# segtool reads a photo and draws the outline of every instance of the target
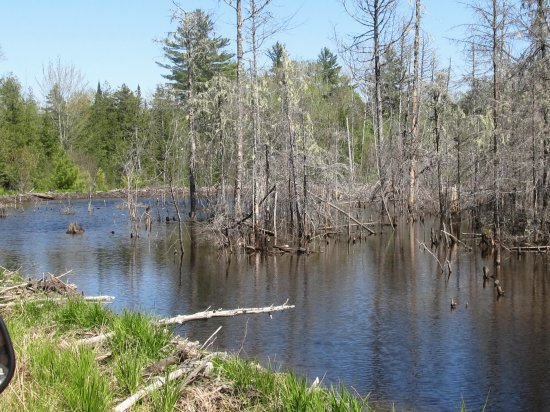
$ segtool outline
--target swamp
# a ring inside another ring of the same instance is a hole
[[[150,233],[141,222],[138,237],[129,237],[133,229],[123,199],[55,200],[24,203],[8,210],[6,218],[0,219],[0,231],[5,239],[0,246],[0,261],[6,266],[39,278],[46,273],[68,273],[65,279],[87,295],[114,295],[113,311],[141,311],[161,318],[216,309],[278,305],[288,302],[296,308],[282,312],[191,322],[174,328],[177,335],[204,343],[219,326],[213,346],[217,350],[228,351],[278,369],[291,370],[313,382],[317,377],[325,386],[342,384],[361,397],[369,396],[369,405],[379,410],[459,410],[462,405],[474,410],[544,410],[550,403],[547,385],[550,375],[546,362],[550,357],[548,256],[546,251],[527,252],[502,251],[500,266],[495,266],[492,254],[482,256],[479,238],[464,239],[450,247],[430,247],[433,231],[440,224],[430,217],[410,223],[401,220],[394,231],[389,225],[372,226],[377,234],[353,237],[341,236],[324,237],[310,243],[309,253],[286,253],[275,248],[271,254],[251,253],[244,248],[232,252],[216,245],[201,233],[200,222],[187,223],[183,230],[184,255],[180,261],[177,223],[172,218],[176,211],[169,203],[159,207],[155,198],[139,198],[140,211],[148,207],[162,218],[153,220]],[[65,228],[76,220],[85,230],[81,235],[68,235]],[[505,294],[500,297],[494,285],[495,273]],[[180,202],[182,213],[190,202]],[[488,279],[484,279],[484,267],[488,268]]]

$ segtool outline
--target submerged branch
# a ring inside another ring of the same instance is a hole
[[[324,202],[325,203],[343,214],[358,225],[365,229],[366,230],[371,234],[375,234],[375,232],[364,224],[359,221],[349,214],[342,209],[327,200],[324,199],[319,196],[316,195],[310,191],[308,191],[309,194],[320,201]]]

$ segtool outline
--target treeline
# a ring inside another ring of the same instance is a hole
[[[191,201],[191,219],[198,215],[199,196],[207,196],[208,211],[202,215],[215,221],[221,236],[229,237],[229,230],[236,230],[257,246],[282,229],[305,244],[323,228],[338,227],[338,217],[353,218],[352,202],[376,202],[387,220],[402,212],[414,218],[427,211],[437,212],[446,221],[468,214],[477,225],[499,236],[501,230],[518,235],[533,235],[538,240],[547,238],[550,168],[550,100],[548,47],[549,11],[548,0],[490,0],[472,5],[474,20],[462,41],[468,73],[452,79],[453,67],[449,62],[440,62],[422,32],[422,0],[416,0],[412,20],[398,14],[398,0],[346,0],[343,4],[362,30],[354,34],[341,33],[339,54],[345,70],[338,63],[336,52],[323,48],[315,61],[293,61],[282,44],[277,42],[266,51],[262,50],[269,23],[271,0],[228,0],[226,5],[235,11],[236,55],[228,53],[229,40],[216,35],[212,17],[201,11],[174,10],[175,31],[163,41],[166,82],[148,99],[124,85],[115,90],[102,83],[93,94],[83,88],[75,69],[51,65],[43,85],[48,97],[42,105],[22,89],[15,75],[0,79],[0,190],[75,190],[90,191],[118,187],[188,187]],[[262,71],[257,62],[267,53],[271,66]]]

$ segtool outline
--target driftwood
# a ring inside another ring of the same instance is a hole
[[[49,297],[34,299],[25,299],[25,303],[33,302],[34,303],[57,302],[62,302],[68,300],[69,296],[65,297]],[[111,303],[115,298],[113,296],[102,295],[98,296],[85,296],[81,297],[86,301],[99,302]],[[21,301],[13,301],[6,303],[1,303],[0,308],[13,307],[21,304]]]
[[[371,234],[375,234],[375,232],[363,223],[362,223],[346,212],[342,209],[327,200],[324,199],[320,197],[309,191],[308,192],[308,193],[318,200],[323,202],[343,214],[358,225],[366,230]]]
[[[77,341],[76,342],[77,345],[92,345],[100,343],[114,336],[114,332],[109,332],[100,335],[88,338],[81,339]]]
[[[34,196],[40,199],[45,200],[55,200],[55,197],[52,195],[44,193],[33,193],[33,197]]]
[[[293,305],[287,305],[288,301],[283,304],[284,305],[254,308],[242,308],[230,310],[208,310],[189,315],[180,315],[175,317],[162,319],[157,322],[162,325],[181,324],[190,321],[206,319],[217,317],[229,317],[246,314],[272,313],[272,312],[290,309],[296,307]]]
[[[290,309],[296,307],[293,305],[288,305],[287,302],[282,305],[257,308],[244,308],[229,310],[208,310],[189,315],[180,315],[175,317],[162,319],[157,322],[161,325],[180,324],[190,321],[206,319],[214,317],[229,317],[247,314],[251,314],[268,313]],[[77,341],[77,345],[91,345],[100,343],[114,336],[114,332],[110,332],[89,338],[81,339]],[[213,335],[214,335],[220,330],[218,329]],[[209,340],[213,337],[212,335],[209,339]]]
[[[192,369],[188,366],[183,366],[170,373],[167,377],[157,377],[152,384],[140,390],[116,406],[113,411],[116,412],[124,412],[146,395],[161,387],[168,382],[177,379],[188,372],[187,378],[181,385],[182,387],[189,384],[206,369],[210,361],[214,354],[206,356],[196,368]]]
[[[306,254],[310,253],[308,249],[306,248],[300,247],[296,248],[292,248],[286,245],[274,245],[273,247],[286,253],[302,254]]]
[[[28,281],[12,286],[0,289],[0,299],[4,300],[4,301],[13,299],[15,296],[20,298],[24,295],[33,294],[38,292],[42,292],[48,294],[58,294],[64,296],[73,296],[78,294],[76,291],[76,286],[63,282],[60,278],[70,272],[67,272],[58,276],[51,275],[48,277],[44,277],[41,279],[29,279]]]
[[[519,252],[517,253],[526,252],[538,252],[540,253],[545,252],[549,252],[550,250],[550,245],[544,245],[540,246],[522,246],[512,247],[508,250],[515,251]]]
[[[432,255],[437,262],[441,270],[442,275],[443,274],[445,270],[444,266],[434,253],[422,242],[418,242],[419,244],[419,246],[421,246],[428,252]]]

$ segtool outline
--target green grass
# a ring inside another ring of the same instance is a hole
[[[168,382],[160,388],[152,393],[151,397],[152,407],[153,410],[159,412],[169,412],[173,411],[176,404],[180,396],[181,390],[181,384],[178,380],[173,380]],[[169,371],[167,370],[165,374],[165,380],[168,377]]]
[[[142,355],[149,359],[162,358],[167,352],[167,347],[172,335],[171,331],[164,327],[159,326],[153,323],[151,317],[141,313],[125,311],[115,318],[113,325],[114,336],[110,340],[110,345],[113,353],[121,353],[130,351],[134,351],[137,355]]]
[[[373,410],[368,405],[368,399],[362,399],[352,393],[342,385],[338,388],[331,387],[327,389],[320,387],[311,388],[306,379],[291,373],[278,373],[269,368],[265,369],[253,362],[230,356],[225,358],[218,357],[214,362],[218,372],[233,383],[237,395],[247,407],[256,410],[296,412],[335,411],[351,411],[356,412]]]
[[[128,350],[116,356],[113,362],[113,368],[114,374],[124,394],[129,395],[135,392],[139,387],[142,382],[142,368],[146,366],[147,360],[143,355],[134,350]]]
[[[111,405],[111,393],[108,377],[100,372],[95,361],[95,357],[91,348],[82,347],[75,350],[65,349],[61,350],[58,345],[50,341],[34,341],[28,348],[30,376],[35,383],[36,394],[42,402],[57,407],[61,410],[80,411],[95,411],[100,412],[110,410]],[[32,404],[37,399],[33,397]]]
[[[93,303],[87,302],[80,298],[71,298],[55,312],[54,320],[60,325],[61,331],[65,331],[71,329],[80,328],[85,329],[100,328],[111,325],[115,318],[113,313],[99,303],[95,302]]]

